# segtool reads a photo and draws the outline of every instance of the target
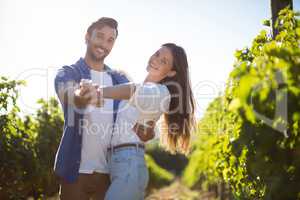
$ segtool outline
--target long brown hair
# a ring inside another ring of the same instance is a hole
[[[191,85],[189,75],[189,70],[187,58],[185,51],[183,48],[172,43],[166,43],[161,46],[166,47],[171,51],[173,58],[173,68],[172,70],[176,71],[175,76],[169,77],[164,78],[160,83],[166,85],[171,95],[171,99],[169,108],[169,112],[164,114],[164,128],[162,128],[162,142],[166,145],[167,149],[173,153],[178,152],[187,154],[189,150],[191,132],[195,125],[195,119],[194,115],[195,107],[195,102],[191,88]]]

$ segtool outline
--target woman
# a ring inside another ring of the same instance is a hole
[[[105,199],[110,200],[120,199],[127,200],[136,200],[143,199],[148,180],[148,172],[144,158],[144,142],[146,139],[141,135],[137,136],[133,130],[138,124],[149,125],[149,122],[156,122],[162,114],[164,116],[161,139],[169,151],[176,152],[187,153],[189,148],[190,136],[191,131],[194,125],[194,109],[195,105],[190,83],[188,65],[186,54],[183,48],[172,43],[168,43],[163,45],[155,54],[150,57],[147,68],[148,74],[143,84],[137,85],[132,83],[109,87],[101,88],[100,92],[103,98],[109,98],[127,100],[121,102],[117,122],[117,127],[127,122],[129,126],[121,131],[115,130],[113,136],[112,143],[108,150],[108,161],[110,168],[110,173],[112,182]]]

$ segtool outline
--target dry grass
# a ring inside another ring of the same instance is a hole
[[[164,187],[158,190],[152,192],[146,199],[147,200],[213,200],[215,199],[211,193],[202,193],[198,191],[195,191],[191,190],[182,184],[180,184],[182,183],[178,180],[169,186]]]

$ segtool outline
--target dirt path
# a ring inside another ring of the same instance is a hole
[[[195,191],[191,190],[185,186],[179,181],[181,180],[176,180],[175,182],[168,186],[152,191],[152,193],[144,200],[215,200],[214,195],[210,193],[202,193],[198,191]],[[56,196],[51,198],[47,198],[47,200],[59,200],[58,196]],[[34,200],[30,198],[26,200]]]
[[[164,187],[158,190],[152,192],[152,194],[148,196],[145,200],[212,200],[214,199],[212,194],[206,193],[202,193],[195,191],[191,190],[179,182],[181,181],[177,181],[175,182],[169,186]]]

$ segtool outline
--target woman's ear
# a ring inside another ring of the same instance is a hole
[[[172,77],[176,75],[176,71],[172,70],[173,71],[168,72],[167,77]]]

